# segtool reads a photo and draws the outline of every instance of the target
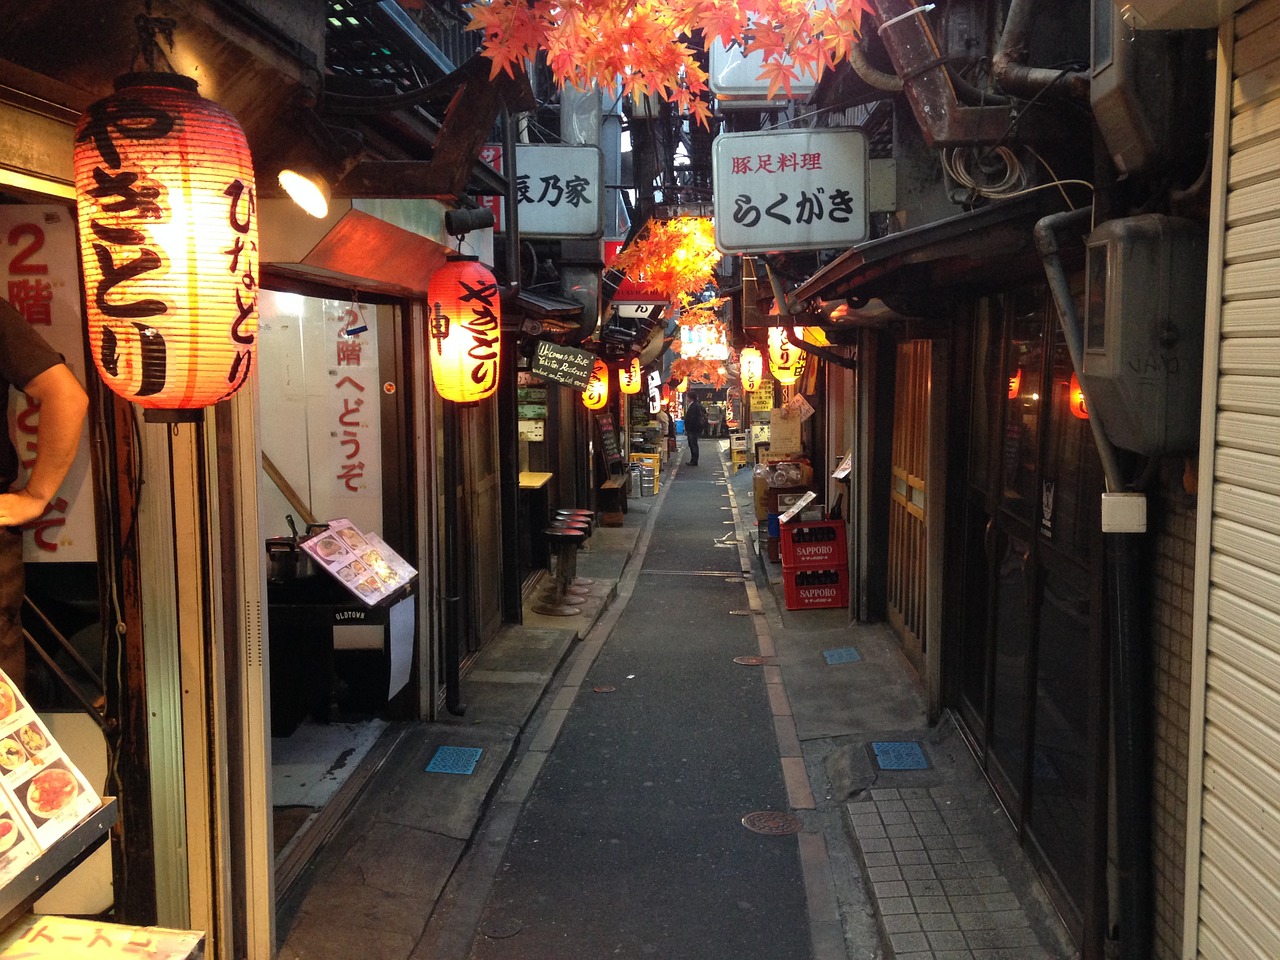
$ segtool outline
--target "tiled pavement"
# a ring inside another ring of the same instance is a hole
[[[906,788],[872,788],[847,804],[847,811],[884,937],[896,960],[1052,960],[1066,955],[1051,933],[1032,922],[1043,910],[1043,903],[1032,898],[1021,901],[1008,875],[1008,865],[1000,862],[993,844],[990,804],[982,796],[945,786]]]

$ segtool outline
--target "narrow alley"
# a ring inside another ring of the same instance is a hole
[[[583,638],[560,646],[542,623],[525,623],[525,640],[509,639],[468,675],[476,700],[506,686],[506,706],[430,726],[407,728],[324,854],[282,936],[288,960],[513,960],[624,957],[846,960],[850,958],[1060,960],[1076,956],[1006,818],[950,718],[928,727],[920,684],[884,625],[847,625],[847,610],[784,611],[776,576],[752,549],[749,470],[732,473],[713,444],[697,468],[684,463],[663,475],[657,497],[635,500],[624,531],[599,528],[579,567],[609,596]],[[442,743],[484,749],[474,775],[462,777],[423,772]],[[924,763],[895,763],[895,753],[916,749]],[[340,915],[339,906],[356,904],[363,919]]]

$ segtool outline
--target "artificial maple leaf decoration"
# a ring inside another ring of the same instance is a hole
[[[686,294],[699,293],[714,283],[714,270],[722,256],[715,246],[712,223],[709,218],[682,217],[669,220],[651,220],[644,231],[622,251],[614,262],[613,267],[672,300]]]
[[[770,79],[770,97],[780,88],[790,92],[790,82],[803,74],[817,78],[825,68],[846,57],[858,35],[862,15],[874,13],[869,0],[829,0],[823,9],[815,9],[812,0],[475,0],[466,7],[472,18],[467,28],[482,33],[482,52],[492,60],[491,76],[511,72],[545,52],[548,66],[560,86],[620,88],[627,94],[658,94],[705,125],[710,114],[702,95],[708,78],[687,38],[700,35],[704,41],[739,45],[745,53],[761,52],[766,62],[762,78]]]

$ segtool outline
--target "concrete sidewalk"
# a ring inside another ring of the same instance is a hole
[[[1070,958],[1076,954],[960,733],[949,718],[928,727],[921,686],[886,626],[847,624],[848,610],[785,611],[778,568],[755,553],[750,474],[745,470],[727,478],[726,491],[746,580],[749,614],[756,624],[788,793],[805,829],[801,835],[814,960],[960,958]],[[579,559],[579,575],[597,580],[581,617],[551,618],[529,614],[521,626],[508,626],[483,650],[462,681],[466,715],[429,724],[392,724],[373,756],[363,792],[280,910],[281,957],[287,960],[465,960],[474,938],[511,936],[511,931],[482,929],[481,910],[521,808],[591,665],[628,599],[636,561],[646,550],[649,513],[661,506],[662,497],[632,499],[623,528],[598,528]],[[466,777],[424,772],[441,745],[481,751],[474,772]],[[728,443],[708,439],[699,469],[711,477]]]

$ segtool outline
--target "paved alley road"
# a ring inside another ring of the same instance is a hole
[[[808,960],[810,937],[797,837],[753,833],[740,822],[748,812],[789,809],[762,670],[734,663],[735,657],[759,652],[751,617],[729,612],[748,608],[738,549],[716,541],[733,537],[732,515],[713,444],[698,467],[682,466],[663,497],[632,596],[599,653],[524,806],[490,892],[470,955],[472,960],[593,960],[654,957],[669,960]]]

